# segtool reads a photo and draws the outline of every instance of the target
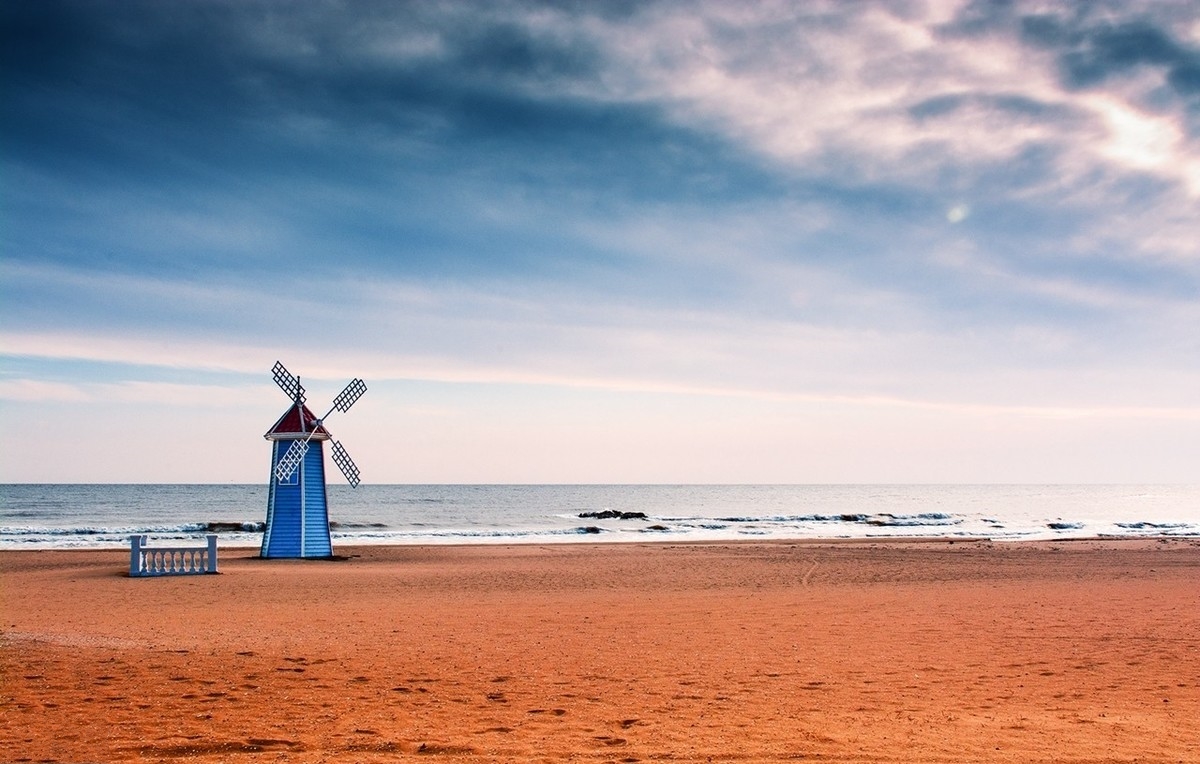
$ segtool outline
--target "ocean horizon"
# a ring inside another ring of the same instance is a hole
[[[1200,536],[1200,485],[1161,484],[1145,485],[889,485],[561,484],[360,485],[357,489],[335,484],[328,488],[333,545],[504,543],[846,539],[941,537],[956,539],[1026,540],[1111,537]],[[265,518],[267,490],[264,484],[12,484],[0,485],[0,549],[126,548],[130,535],[147,535],[157,542],[196,539],[217,532],[224,547],[258,547]]]

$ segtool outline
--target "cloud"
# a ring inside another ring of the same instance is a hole
[[[49,382],[35,379],[0,379],[0,400],[21,403],[31,403],[51,401],[64,402],[82,402],[93,400],[91,396],[74,384]]]
[[[1195,71],[1200,13],[1188,3],[559,3],[555,2],[326,4],[130,2],[119,7],[52,1],[0,7],[0,72],[9,116],[1,126],[0,302],[3,356],[44,372],[8,379],[11,396],[123,395],[126,388],[90,388],[62,370],[76,358],[128,373],[128,382],[187,385],[177,374],[258,375],[277,358],[321,379],[356,374],[473,385],[522,385],[740,399],[945,407],[966,416],[970,405],[1006,411],[1188,411],[1194,405],[1200,263],[1194,241],[1194,205],[1200,185]]]
[[[113,384],[52,383],[26,379],[0,380],[0,400],[23,403],[44,403],[48,402],[80,404],[133,404],[149,407],[164,405],[183,408],[204,409],[217,407],[244,406],[267,397],[267,386],[259,386],[258,395],[248,394],[247,388],[232,388],[228,386],[175,384],[140,381],[129,381]]]
[[[1183,26],[1197,19],[1196,9],[1185,4],[1162,3],[1158,8],[1160,19],[1137,17],[1114,20],[1098,13],[1094,18],[1085,13],[1078,16],[1047,13],[1026,16],[1020,20],[1024,40],[1056,52],[1063,77],[1070,86],[1083,89],[1105,84],[1110,78],[1125,76],[1144,68],[1154,69],[1166,75],[1164,81],[1179,97],[1190,98],[1200,95],[1200,50],[1175,38],[1165,25]]]
[[[104,125],[150,124],[124,137],[52,143],[55,155],[86,145],[91,162],[122,145],[112,161],[153,171],[149,183],[176,166],[193,185],[206,179],[195,162],[249,163],[242,196],[263,219],[290,222],[303,237],[302,213],[331,224],[351,225],[381,241],[410,238],[409,215],[357,198],[402,199],[418,213],[467,202],[443,178],[488,195],[504,188],[559,195],[590,206],[632,201],[736,201],[834,187],[855,196],[886,191],[922,195],[945,183],[961,198],[985,194],[1026,211],[1052,197],[1081,196],[1099,183],[1111,188],[1105,203],[1124,193],[1119,182],[1131,168],[1193,189],[1195,177],[1179,109],[1151,115],[1137,91],[1090,98],[1065,80],[1056,62],[1081,21],[998,11],[986,26],[966,22],[976,6],[753,6],[650,4],[614,12],[549,4],[504,4],[469,13],[453,5],[396,6],[364,4],[352,18],[319,5],[284,15],[268,4],[255,9],[185,5],[178,18],[147,8],[132,36],[108,16],[90,18],[88,30],[48,35],[31,59],[69,42],[78,48],[77,60],[59,63],[96,93],[77,99]],[[262,203],[265,189],[313,182],[320,189],[338,188],[340,199],[284,196],[298,215]],[[1152,161],[1128,164],[1132,134],[1152,124],[1161,137]],[[115,87],[115,71],[130,56],[159,64],[137,72],[132,84]],[[182,87],[190,96],[145,118],[123,111],[157,106]],[[425,265],[465,249],[448,240],[420,257]],[[1168,212],[1184,202],[1164,188],[1155,195]],[[317,171],[314,179],[297,178],[288,165]],[[198,213],[223,221],[231,210],[218,208]],[[230,190],[205,183],[207,193],[228,198]],[[213,39],[221,39],[220,57],[210,54]]]
[[[1180,128],[1174,120],[1138,111],[1107,96],[1096,96],[1086,99],[1087,105],[1103,118],[1108,130],[1108,139],[1100,144],[1099,150],[1103,155],[1126,168],[1180,177],[1192,198],[1200,196],[1200,158],[1187,150],[1185,140]]]

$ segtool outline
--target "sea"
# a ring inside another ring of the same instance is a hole
[[[329,485],[328,497],[333,545],[364,545],[850,539],[929,537],[1007,541],[1104,537],[1119,538],[1200,536],[1200,485],[362,485]],[[266,485],[190,484],[0,484],[0,549],[98,549],[128,547],[130,535],[148,535],[152,542],[194,540],[216,532],[223,547],[258,547],[261,543],[267,496]]]

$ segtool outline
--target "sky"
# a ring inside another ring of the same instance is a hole
[[[276,360],[300,377],[318,416],[352,377],[366,380],[366,396],[326,422],[370,483],[1200,483],[1200,6],[1194,2],[522,2],[286,2],[271,0],[7,0],[0,11],[0,482],[267,482],[270,454],[263,435],[290,403],[270,378]]]

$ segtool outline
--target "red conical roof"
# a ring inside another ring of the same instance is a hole
[[[296,439],[307,438],[311,432],[313,440],[325,440],[330,439],[330,435],[323,425],[314,425],[316,418],[305,405],[297,403],[290,407],[263,437],[269,440]]]

